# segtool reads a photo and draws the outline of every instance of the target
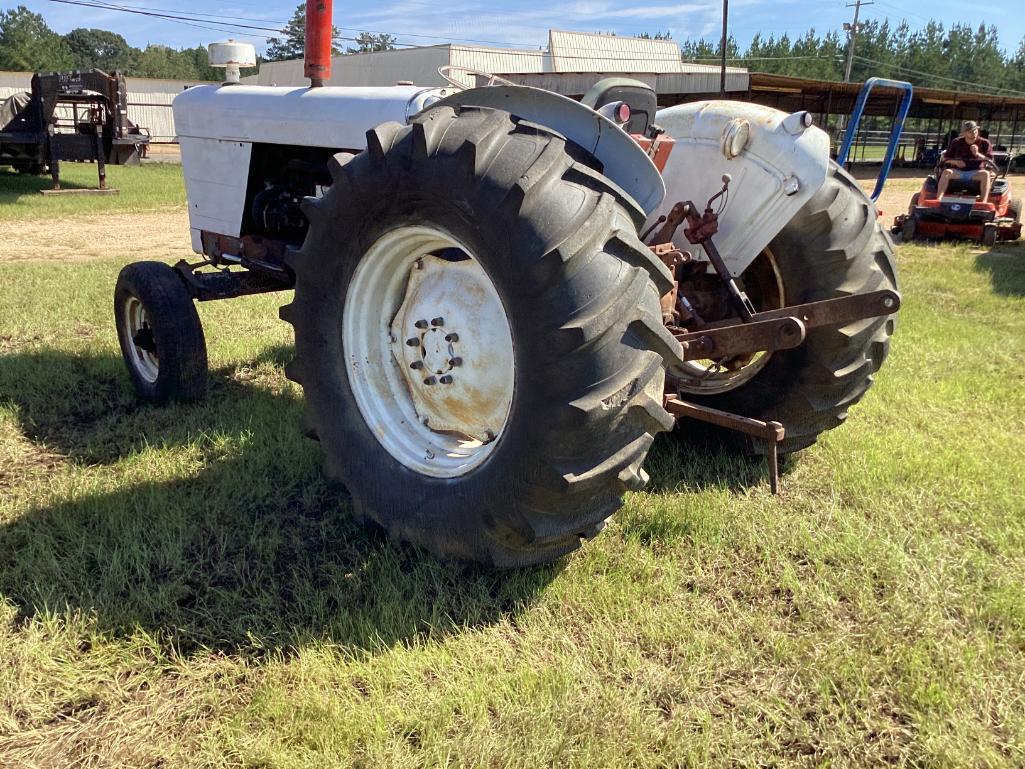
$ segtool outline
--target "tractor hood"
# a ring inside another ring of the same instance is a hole
[[[394,121],[405,124],[409,117],[450,92],[446,89],[411,86],[371,87],[282,87],[229,85],[192,87],[179,94],[172,103],[176,130],[179,138],[205,139],[361,150],[366,147],[366,131],[384,122]]]

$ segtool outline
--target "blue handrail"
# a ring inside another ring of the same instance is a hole
[[[858,97],[845,133],[844,139],[836,161],[841,166],[845,165],[862,117],[865,106],[872,89],[879,86],[903,90],[900,106],[893,124],[881,170],[871,197],[871,201],[876,201],[880,196],[892,165],[904,123],[910,108],[913,94],[913,86],[907,82],[874,77],[866,81]]]

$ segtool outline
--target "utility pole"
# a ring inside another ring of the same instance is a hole
[[[853,3],[848,3],[846,7],[855,7],[853,23],[844,23],[843,27],[847,31],[849,35],[845,68],[844,82],[849,82],[852,68],[856,34],[860,31],[859,18],[861,5],[873,5],[872,0],[867,1],[863,0],[857,0]]]
[[[728,0],[723,0],[721,45],[720,49],[721,57],[720,87],[719,92],[720,98],[725,98],[726,90],[726,70],[727,48],[727,31],[728,9]]]

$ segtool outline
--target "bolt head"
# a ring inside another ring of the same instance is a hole
[[[885,297],[883,300],[883,306],[888,309],[892,308],[895,303],[892,297]]]
[[[416,370],[423,368],[423,363],[424,362],[417,360],[410,363],[410,368]]]
[[[437,380],[435,376],[427,376],[423,381],[424,384],[429,386],[437,383]]]
[[[442,375],[439,380],[442,384],[451,384],[453,381],[453,377],[449,375]]]
[[[415,321],[414,326],[419,329],[426,329],[428,326],[427,320],[422,319]]]
[[[420,345],[420,339],[415,337],[406,340],[406,345],[412,347],[416,347]]]
[[[462,358],[457,356],[449,360],[450,366],[455,367],[461,366],[463,362]]]
[[[458,342],[459,338],[457,333],[448,333],[445,338],[446,341],[452,343]]]
[[[436,327],[440,327],[444,325],[444,319],[441,317],[436,317],[431,320],[431,325]]]

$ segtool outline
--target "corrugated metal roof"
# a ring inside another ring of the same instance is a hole
[[[494,48],[484,46],[452,45],[450,64],[458,66],[462,66],[488,73],[499,74],[536,73],[547,71],[546,64],[547,53],[541,50]]]
[[[549,47],[555,72],[593,72],[602,71],[658,73],[681,72],[681,53],[678,44],[672,40],[659,40],[611,35],[549,30]]]

